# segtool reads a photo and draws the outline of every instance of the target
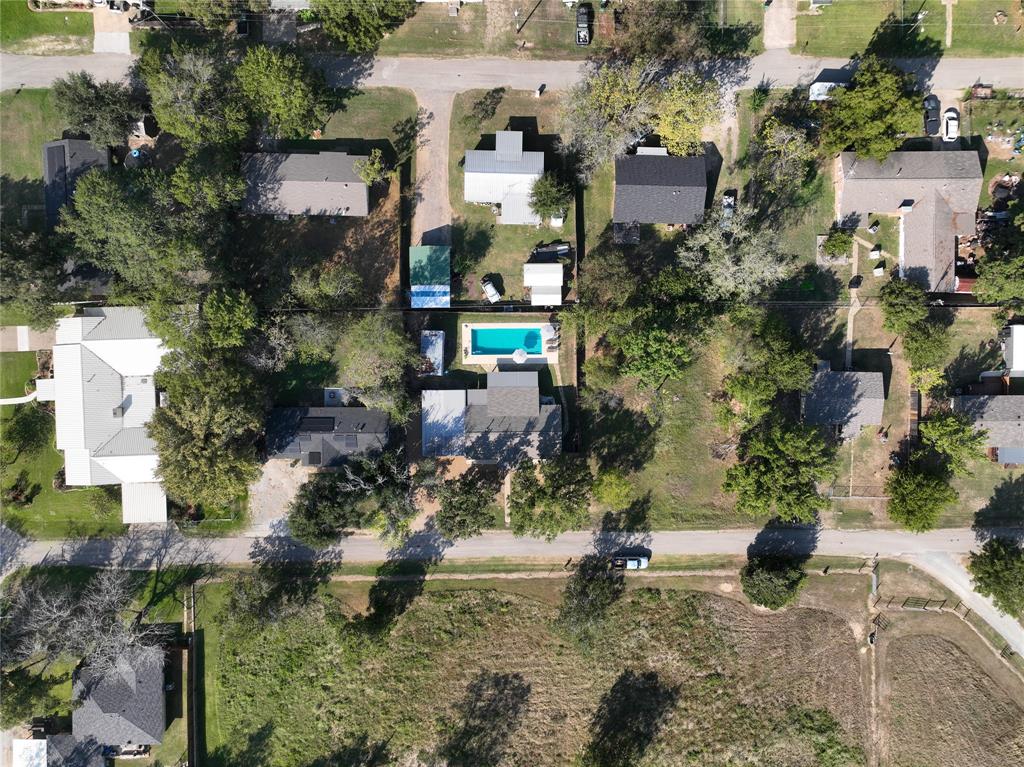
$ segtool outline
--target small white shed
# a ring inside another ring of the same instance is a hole
[[[531,289],[531,305],[538,306],[557,306],[562,304],[563,276],[563,265],[559,263],[542,263],[538,264],[524,264],[523,279],[524,286]]]

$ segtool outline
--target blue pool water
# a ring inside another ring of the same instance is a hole
[[[543,344],[539,327],[522,327],[510,326],[498,328],[471,328],[471,351],[473,355],[510,355],[517,349],[523,349],[530,354],[540,354],[543,350]]]

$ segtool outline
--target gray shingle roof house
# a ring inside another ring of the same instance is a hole
[[[977,428],[984,429],[987,433],[985,445],[995,452],[995,460],[1004,464],[1024,464],[1024,395],[1008,395],[966,395],[955,397],[953,401],[954,410],[964,413],[972,420]]]
[[[561,406],[540,402],[538,371],[488,372],[486,389],[462,390],[426,390],[422,392],[422,420],[423,454],[429,456],[464,456],[470,461],[511,466],[523,458],[539,459],[552,457],[560,453],[562,448]]]
[[[801,407],[804,423],[827,426],[836,430],[845,441],[858,436],[862,427],[870,425],[881,425],[885,398],[883,373],[877,372],[832,371],[828,362],[820,360],[809,389],[802,397]]]
[[[47,736],[47,767],[106,767],[107,761],[103,754],[103,746],[91,737],[80,739],[69,733],[62,733],[55,735]]]
[[[338,466],[348,456],[383,450],[387,443],[390,425],[388,415],[382,411],[358,407],[291,407],[273,409],[267,427],[267,446],[269,458],[301,460],[303,466]]]
[[[47,228],[52,228],[58,223],[60,208],[71,201],[77,181],[84,173],[95,168],[107,170],[110,164],[110,150],[96,148],[89,140],[65,139],[46,143],[42,146],[45,204],[45,218]]]
[[[242,155],[242,170],[247,182],[247,192],[242,207],[248,212],[256,214],[281,215],[366,216],[369,211],[369,189],[356,172],[355,163],[366,158],[341,152],[324,151],[310,154],[288,153],[265,153]]]
[[[898,215],[900,219],[900,242],[899,265],[900,275],[933,292],[952,292],[956,289],[955,271],[956,237],[975,233],[975,220],[983,179],[978,153],[972,151],[932,151],[928,152],[891,152],[883,163],[848,152],[841,153],[842,179],[840,195],[840,215],[842,220],[866,224],[870,213]]]
[[[676,157],[663,153],[652,153],[641,148],[637,154],[618,157],[615,163],[615,186],[613,223],[626,223],[692,225],[703,220],[707,192],[706,157]]]
[[[72,733],[79,741],[91,738],[106,746],[153,745],[161,743],[165,728],[164,668],[162,660],[138,661],[133,663],[123,658],[115,669],[101,676],[95,674],[87,667],[80,668],[74,675],[72,696],[81,704],[72,712]]]

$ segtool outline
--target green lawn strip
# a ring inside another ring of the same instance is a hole
[[[30,53],[38,55],[61,55],[91,53],[93,29],[92,14],[73,10],[38,12],[29,9],[27,3],[20,0],[4,0],[0,5],[0,48],[10,53]]]
[[[545,166],[548,170],[556,169],[558,158],[554,151],[555,128],[558,106],[557,98],[550,93],[537,100],[531,92],[507,90],[493,117],[483,123],[463,119],[470,111],[473,103],[485,94],[486,90],[474,90],[457,94],[454,101],[450,133],[449,174],[449,193],[453,214],[453,259],[467,258],[473,265],[460,282],[458,299],[480,301],[484,298],[478,282],[485,275],[490,276],[505,300],[529,300],[522,283],[522,268],[536,244],[567,240],[575,245],[575,205],[571,205],[562,229],[521,225],[500,225],[488,205],[465,204],[463,163],[467,149],[494,147],[494,132],[510,128],[519,129],[520,122],[509,118],[525,118],[528,124],[536,123],[537,133],[524,135],[525,149],[529,151],[546,151]]]
[[[36,352],[0,352],[0,398],[20,397],[35,388],[32,382],[37,370]],[[9,416],[13,411],[13,406],[3,406],[0,410],[0,415]]]
[[[948,55],[969,56],[1019,56],[1024,48],[1024,31],[1019,30],[1024,18],[1019,5],[1001,0],[957,0],[953,7],[953,30],[952,47],[946,50]],[[1009,17],[1004,24],[994,24],[994,18],[997,11],[1004,11]]]

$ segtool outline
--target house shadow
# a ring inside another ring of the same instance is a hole
[[[719,150],[714,142],[704,142],[703,146],[706,165],[706,178],[707,190],[705,202],[705,210],[712,210],[716,201],[716,194],[718,183],[724,163],[724,159]]]
[[[973,528],[979,541],[983,542],[995,537],[1011,537],[1020,543],[1024,543],[1024,474],[1004,480],[996,487],[987,504],[976,513]]]
[[[974,349],[963,345],[955,357],[947,366],[944,372],[952,393],[963,389],[979,380],[981,373],[1002,368],[1002,354],[998,344],[994,341],[980,341]]]

